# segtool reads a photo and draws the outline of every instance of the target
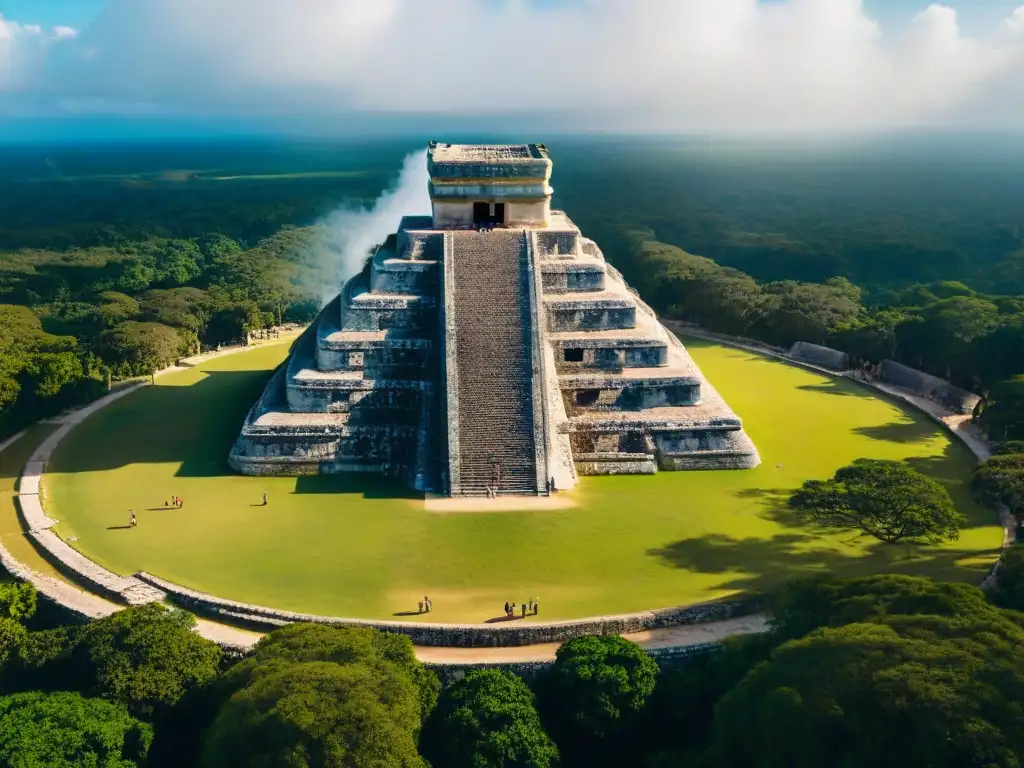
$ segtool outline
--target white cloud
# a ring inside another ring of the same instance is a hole
[[[72,27],[64,26],[54,26],[52,29],[53,36],[58,40],[74,38],[78,36],[78,31]]]
[[[860,0],[598,0],[542,6],[520,0],[303,0],[300,12],[293,0],[111,0],[96,22],[76,37],[68,28],[53,28],[46,65],[23,70],[18,96],[24,101],[55,93],[79,103],[161,102],[165,109],[258,116],[309,115],[340,120],[349,111],[472,113],[544,112],[563,115],[566,126],[648,129],[764,128],[858,128],[985,119],[984,99],[1003,109],[1003,118],[1024,121],[1024,6],[1016,11],[1003,28],[982,39],[964,35],[953,7],[937,4],[923,8],[905,33],[895,36],[867,15]],[[1005,107],[1015,99],[1018,106],[1008,115]],[[0,18],[0,53],[5,32]]]
[[[1017,7],[1007,21],[1007,25],[1012,35],[1024,34],[1024,6]]]

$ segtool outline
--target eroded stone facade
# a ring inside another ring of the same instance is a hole
[[[706,380],[685,349],[564,213],[550,210],[551,162],[543,145],[467,146],[430,143],[432,216],[405,216],[394,238],[376,250],[368,270],[351,279],[296,345],[249,414],[229,459],[233,468],[248,474],[297,474],[360,471],[392,475],[419,489],[454,495],[541,494],[574,486],[578,474],[653,473],[664,470],[753,467],[759,458],[740,421]]]

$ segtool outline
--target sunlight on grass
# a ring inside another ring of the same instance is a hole
[[[499,615],[504,601],[541,598],[540,619],[579,617],[693,603],[772,586],[794,575],[824,573],[851,575],[890,570],[979,582],[994,560],[1002,536],[995,514],[972,503],[964,483],[974,463],[968,451],[926,419],[845,380],[834,380],[745,352],[687,339],[695,360],[743,420],[764,461],[751,471],[664,473],[649,477],[584,478],[576,492],[581,504],[575,509],[497,514],[438,514],[425,512],[422,501],[389,481],[348,477],[250,478],[229,474],[224,459],[245,413],[288,346],[278,345],[213,360],[196,369],[171,375],[105,409],[73,431],[56,452],[44,484],[51,513],[62,521],[57,530],[85,553],[122,574],[142,570],[225,597],[323,614],[384,618],[411,609],[426,593],[434,602],[433,621],[480,621]],[[905,459],[946,485],[970,523],[959,541],[940,547],[886,546],[849,533],[823,535],[795,524],[785,507],[786,495],[808,478],[825,478],[858,457]],[[130,507],[139,511],[139,528],[122,531]],[[163,509],[173,493],[185,498],[183,509]],[[269,491],[270,505],[259,506],[262,489]]]

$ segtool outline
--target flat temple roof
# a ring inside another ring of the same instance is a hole
[[[528,163],[548,159],[546,148],[541,144],[449,144],[437,142],[429,142],[428,151],[433,161],[439,163],[506,164]]]

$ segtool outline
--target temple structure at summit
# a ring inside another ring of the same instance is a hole
[[[249,414],[228,459],[233,469],[248,474],[384,473],[418,489],[452,496],[539,495],[574,486],[579,475],[754,467],[760,460],[740,421],[708,382],[682,345],[605,260],[598,245],[584,236],[563,211],[551,210],[551,161],[544,145],[456,145],[430,142],[428,152],[432,215],[408,215],[300,338]]]

